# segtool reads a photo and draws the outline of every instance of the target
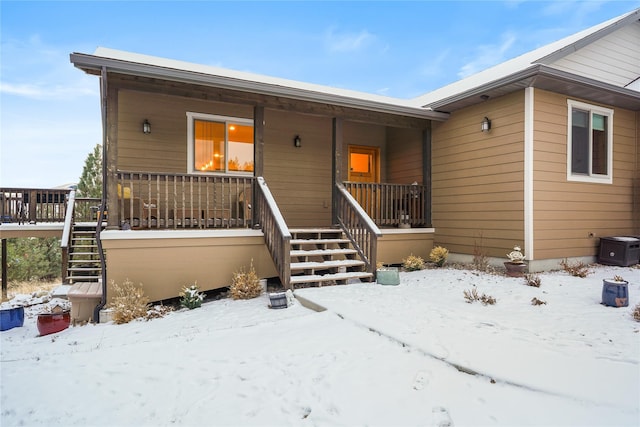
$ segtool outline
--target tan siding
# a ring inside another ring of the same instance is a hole
[[[187,111],[246,118],[252,118],[254,110],[250,107],[211,101],[204,101],[174,96],[145,93],[120,89],[118,97],[118,170],[178,173],[187,173]],[[151,133],[147,135],[142,133],[142,123],[147,118],[151,125]]]
[[[453,113],[447,122],[433,124],[433,222],[436,232],[433,242],[447,247],[452,252],[473,254],[475,244],[482,245],[488,255],[502,257],[515,244],[524,244],[524,213],[523,184],[524,156],[523,145],[524,95],[522,91],[488,101]],[[485,115],[492,120],[492,130],[488,133],[481,133],[480,124]]]
[[[267,109],[265,113],[264,158],[265,178],[289,226],[325,226],[331,224],[332,164],[332,122],[330,118],[319,117]],[[299,135],[302,142],[300,149],[294,146],[293,141],[295,135]]]
[[[422,138],[422,131],[418,129],[411,129],[389,128],[387,131],[387,162],[386,160],[388,182],[398,184],[407,184],[415,182],[419,184],[423,184],[423,161]]]
[[[633,177],[639,173],[635,161],[637,147],[635,113],[615,108],[613,122],[614,148],[613,184],[584,183],[567,181],[567,96],[536,89],[534,99],[535,104],[534,157],[534,201],[535,259],[545,259],[596,255],[600,237],[638,233],[633,227]]]
[[[380,171],[380,178],[381,182],[386,182],[387,177],[384,165],[387,156],[386,151],[386,128],[380,125],[368,124],[357,122],[345,121],[343,127],[343,136],[342,167],[343,180],[348,180],[348,148],[350,145],[376,147],[380,148],[380,160],[381,164]]]

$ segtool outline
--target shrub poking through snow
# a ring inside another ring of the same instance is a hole
[[[200,307],[206,295],[200,292],[196,283],[188,287],[184,287],[181,294],[180,293],[181,298],[180,303],[182,307],[185,307],[191,310]]]
[[[149,299],[145,296],[142,287],[142,283],[138,286],[134,285],[128,278],[120,285],[112,281],[111,286],[114,295],[113,299],[108,308],[113,309],[113,319],[114,323],[119,324],[127,323],[134,319],[146,317],[149,306]]]
[[[477,289],[475,287],[470,290],[464,290],[463,292],[466,302],[471,303],[476,301],[480,301],[484,305],[493,305],[498,301],[494,297],[485,294],[479,295]]]
[[[243,266],[239,271],[234,273],[230,290],[231,297],[234,299],[251,299],[259,296],[262,292],[262,287],[253,265],[252,261],[248,273]]]
[[[407,257],[408,258],[403,259],[403,268],[407,271],[414,271],[421,270],[425,268],[425,263],[423,259],[419,256],[415,256],[412,254]]]
[[[564,271],[575,277],[579,277],[583,278],[592,272],[589,270],[587,265],[580,261],[570,262],[565,258],[560,264]]]
[[[640,322],[640,303],[638,303],[634,308],[632,312],[632,316],[636,321]]]
[[[531,300],[531,304],[535,306],[540,305],[545,305],[547,304],[546,301],[541,300],[536,297],[535,297]]]
[[[482,233],[480,233],[479,242],[476,240],[474,240],[473,255],[473,260],[472,264],[474,269],[478,271],[483,271],[485,272],[489,270],[489,262],[486,249],[483,244],[483,238]]]
[[[446,261],[449,253],[448,249],[440,246],[435,246],[431,251],[429,257],[432,262],[438,267],[442,267]]]
[[[525,285],[531,286],[534,287],[540,287],[541,283],[541,278],[537,275],[533,274],[529,273],[531,274],[525,274],[524,279]]]

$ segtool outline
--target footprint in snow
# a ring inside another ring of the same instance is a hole
[[[447,408],[437,406],[432,408],[433,420],[433,426],[442,427],[453,427],[454,425]]]
[[[431,373],[429,372],[419,371],[416,375],[414,382],[413,387],[416,390],[421,390],[427,385],[428,385],[431,379]]]

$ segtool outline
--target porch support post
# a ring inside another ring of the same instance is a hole
[[[338,208],[337,205],[337,192],[336,183],[343,183],[342,168],[343,138],[343,119],[335,116],[332,123],[332,148],[333,152],[332,169],[332,215],[332,224],[338,224],[337,213]]]
[[[432,146],[431,127],[423,129],[422,135],[423,143],[423,157],[422,161],[423,167],[423,185],[427,187],[425,200],[423,201],[424,205],[424,213],[426,225],[430,227],[432,226],[431,201],[432,195]]]
[[[8,280],[7,275],[7,239],[1,239],[1,261],[2,267],[1,265],[2,279],[2,301],[6,300],[8,296],[7,291]]]
[[[264,106],[255,106],[254,109],[254,177],[264,177],[264,129],[265,123],[264,110]],[[258,211],[259,207],[257,203],[255,203],[257,197],[256,192],[256,186],[254,185],[252,189],[252,207],[251,211],[252,219],[252,224],[257,224],[259,216],[259,212]]]
[[[118,115],[117,96],[117,89],[109,87],[107,83],[107,73],[106,68],[103,68],[101,78],[101,91],[103,130],[103,201],[106,197],[106,206],[108,214],[107,219],[107,229],[119,229],[117,183],[117,119]]]

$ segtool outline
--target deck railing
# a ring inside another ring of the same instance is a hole
[[[430,198],[427,186],[415,184],[398,184],[376,183],[345,182],[344,187],[356,200],[375,223],[379,226],[421,227],[430,226],[431,221],[429,204]]]
[[[251,200],[253,189],[254,178],[249,176],[208,176],[184,174],[166,174],[142,172],[117,172],[117,225],[123,228],[145,229],[178,228],[216,228],[251,227],[252,221]],[[108,224],[112,225],[113,218]]]
[[[364,210],[342,184],[336,184],[337,188],[336,194],[337,216],[338,222],[345,234],[359,254],[361,259],[365,262],[365,267],[367,271],[375,274],[376,266],[377,240],[382,234],[374,222],[369,218]]]
[[[281,282],[285,289],[290,289],[290,259],[291,235],[284,219],[263,177],[258,177],[256,188],[256,207],[258,215],[257,221],[264,234],[266,244],[278,271]]]
[[[2,222],[32,223],[47,222],[64,222],[66,208],[69,189],[43,189],[21,188],[0,188],[0,218]]]

